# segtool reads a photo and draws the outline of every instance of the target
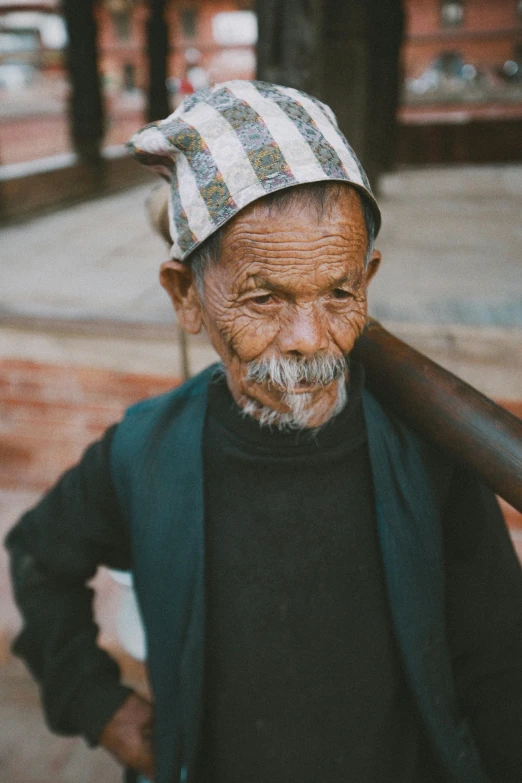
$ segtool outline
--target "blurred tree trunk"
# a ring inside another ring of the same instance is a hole
[[[97,30],[93,7],[93,0],[63,0],[63,12],[68,32],[67,63],[70,86],[69,111],[69,127],[74,149],[82,160],[88,163],[97,164],[101,161],[100,152],[104,131],[104,110],[97,61]]]
[[[258,78],[302,89],[315,95],[330,105],[336,113],[340,126],[360,158],[372,182],[376,186],[379,174],[394,163],[395,119],[399,89],[399,56],[403,30],[403,13],[401,0],[285,0],[257,0],[256,10],[259,22],[258,63]]]
[[[165,18],[165,12],[166,0],[150,0],[150,13],[147,25],[147,51],[149,67],[149,75],[147,113],[147,120],[150,122],[164,118],[170,114],[170,105],[166,82],[168,74],[167,64],[169,51],[168,28]]]

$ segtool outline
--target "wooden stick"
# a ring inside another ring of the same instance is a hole
[[[494,491],[522,513],[522,421],[457,377],[386,331],[378,322],[370,320],[364,334],[358,341],[352,353],[365,367],[368,386],[378,399],[425,437],[473,468]]]
[[[172,241],[169,228],[168,207],[168,195],[170,188],[168,184],[162,184],[153,191],[149,196],[146,207],[150,222],[153,228],[165,241],[170,248]],[[189,348],[187,334],[178,321],[177,325],[178,341],[180,356],[180,363],[182,370],[182,377],[184,381],[191,377]]]

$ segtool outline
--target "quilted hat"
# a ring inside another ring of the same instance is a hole
[[[351,147],[339,129],[334,114],[330,108],[313,97],[294,89],[257,81],[234,80],[189,95],[167,119],[147,125],[132,137],[128,145],[138,161],[152,168],[170,182],[169,207],[169,223],[172,242],[171,257],[183,262],[196,247],[250,203],[272,192],[300,184],[328,180],[348,182],[367,196],[375,214],[377,231],[381,222],[380,212],[363,169]]]

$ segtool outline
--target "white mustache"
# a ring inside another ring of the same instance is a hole
[[[274,385],[285,391],[291,391],[301,383],[311,386],[327,386],[344,375],[347,368],[347,363],[344,357],[337,357],[330,354],[320,353],[307,358],[298,359],[293,357],[271,357],[267,359],[255,360],[247,364],[247,379],[261,384],[266,383]]]

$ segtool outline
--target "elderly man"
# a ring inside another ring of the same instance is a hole
[[[364,370],[348,357],[367,320],[367,289],[381,256],[373,246],[381,218],[365,175],[327,106],[295,90],[257,82],[228,82],[188,97],[171,117],[142,129],[131,142],[138,160],[160,171],[171,183],[169,206],[172,258],[162,266],[161,279],[185,331],[196,334],[204,326],[222,361],[171,393],[134,406],[9,534],[15,590],[26,623],[15,645],[40,683],[49,726],[62,733],[79,733],[110,750],[126,767],[163,783],[342,783],[475,783],[520,781],[522,773],[522,575],[493,495],[470,474],[416,436],[364,389]],[[100,564],[132,571],[146,634],[154,706],[120,684],[116,664],[97,647],[88,582]]]

